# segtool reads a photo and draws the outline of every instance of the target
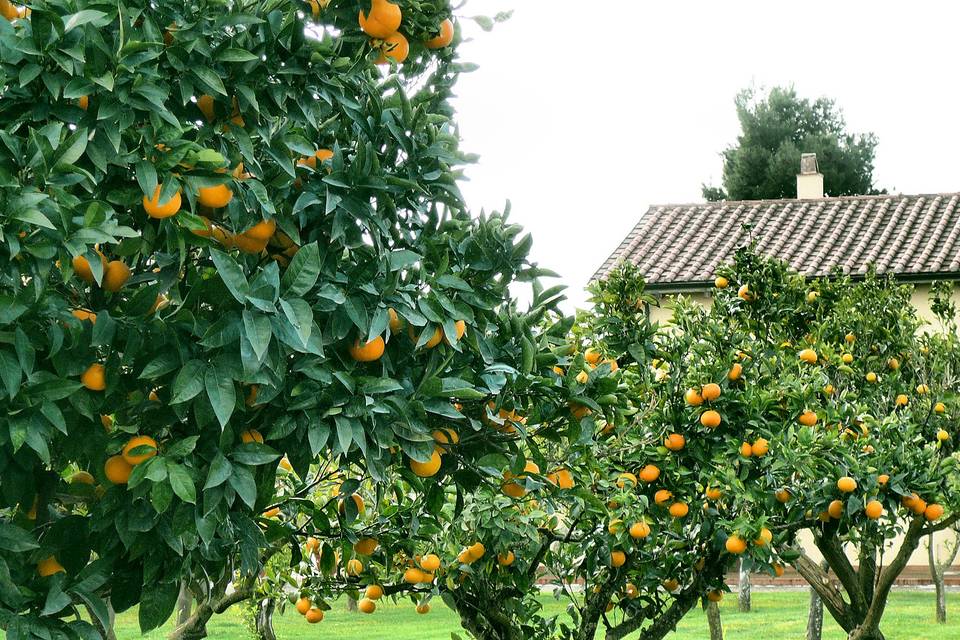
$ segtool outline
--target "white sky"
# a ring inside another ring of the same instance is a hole
[[[722,165],[718,154],[740,132],[732,104],[736,92],[751,84],[768,87],[793,83],[802,97],[835,97],[852,132],[872,131],[879,136],[874,182],[897,193],[960,192],[956,155],[960,147],[957,25],[960,21],[960,2],[815,0],[788,2],[772,0],[701,1],[579,0],[472,0],[457,13],[472,41],[461,45],[461,58],[481,65],[479,71],[461,76],[457,105],[464,150],[481,154],[480,164],[470,167],[463,189],[472,209],[501,209],[506,198],[512,200],[513,218],[534,235],[533,258],[560,273],[572,303],[583,306],[583,286],[651,204],[699,202],[701,182],[720,184]],[[513,17],[487,34],[461,18],[513,9]]]

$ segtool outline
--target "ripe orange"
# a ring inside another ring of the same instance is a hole
[[[103,365],[99,363],[93,363],[87,368],[81,376],[81,383],[88,389],[94,391],[102,391],[106,388],[105,375],[105,369]]]
[[[497,561],[500,566],[510,566],[515,560],[515,554],[511,551],[507,551],[506,553],[502,553],[498,554]]]
[[[713,401],[720,397],[721,393],[721,389],[719,385],[715,383],[704,384],[701,390],[701,394],[704,400],[709,401]]]
[[[425,573],[421,570],[415,567],[411,567],[406,569],[403,575],[404,582],[411,584],[418,584],[424,582],[425,578]]]
[[[799,352],[798,356],[800,360],[809,364],[815,364],[817,361],[817,353],[812,349],[808,348]]]
[[[420,564],[421,568],[428,572],[434,572],[438,570],[441,563],[440,558],[435,554],[431,553],[421,557]]]
[[[875,520],[881,517],[883,513],[883,508],[882,503],[876,500],[872,500],[866,504],[864,511],[866,516],[871,519]]]
[[[635,474],[627,472],[623,472],[618,475],[616,482],[616,486],[621,489],[625,488],[628,482],[634,487],[638,485],[637,478]]]
[[[754,297],[753,293],[751,292],[748,285],[744,284],[739,288],[738,293],[738,297],[747,302],[753,301]]]
[[[313,624],[318,623],[322,621],[324,617],[324,611],[318,608],[311,608],[306,612],[305,616],[306,622]]]
[[[846,364],[849,364],[853,362],[853,355],[849,353],[844,353],[841,357],[842,362]]]
[[[402,13],[400,7],[385,0],[372,0],[372,5],[369,13],[365,13],[362,9],[359,13],[358,21],[361,28],[365,33],[375,38],[386,38],[394,33],[399,29],[402,19]]]
[[[575,485],[575,484],[572,474],[569,469],[561,468],[547,475],[547,480],[561,489],[572,489]]]
[[[122,455],[114,455],[107,459],[104,466],[104,474],[111,483],[116,484],[126,484],[128,481],[133,469],[132,465],[126,461]]]
[[[131,275],[131,269],[121,261],[115,260],[108,263],[104,272],[102,282],[102,287],[107,291],[114,293],[118,292],[124,285]]]
[[[926,519],[927,520],[932,522],[938,520],[943,516],[944,512],[944,508],[939,504],[933,503],[926,507],[923,514]]]
[[[602,358],[601,354],[594,348],[588,348],[584,353],[584,360],[587,364],[594,365],[598,364]]]
[[[312,608],[312,603],[310,599],[305,597],[301,597],[303,598],[298,599],[295,606],[298,613],[305,615]]]
[[[678,451],[684,448],[686,442],[684,436],[680,434],[672,433],[664,440],[664,446],[671,451]]]
[[[888,363],[888,367],[892,370],[898,370],[900,366],[899,360],[897,358],[893,357],[889,359]]]
[[[88,283],[93,284],[95,281],[89,262],[83,255],[72,258],[72,263],[73,269],[76,275]],[[101,259],[103,270],[105,272],[107,264],[105,256],[98,249],[97,252]]]
[[[747,458],[751,457],[753,454],[752,445],[744,441],[739,448],[739,452],[742,457]]]
[[[723,592],[719,590],[712,590],[707,593],[707,599],[712,602],[716,603],[721,601],[723,597]]]
[[[838,519],[842,516],[844,509],[844,503],[840,500],[832,500],[828,507],[827,512],[831,518]]]
[[[719,500],[722,496],[722,491],[721,489],[708,486],[705,490],[705,497],[710,500]]]
[[[878,484],[882,486],[883,486],[887,484],[889,480],[889,475],[887,474],[882,474],[877,477]]]
[[[773,534],[769,529],[765,527],[761,527],[758,537],[754,541],[755,546],[768,546],[773,539]]]
[[[663,580],[662,584],[665,589],[670,592],[675,591],[679,586],[679,582],[675,579],[672,578]]]
[[[318,539],[312,536],[307,538],[304,547],[307,554],[311,554],[319,548],[320,544]]]
[[[618,568],[624,565],[626,561],[626,556],[624,552],[619,550],[616,550],[612,552],[611,551],[610,560],[611,567]]]
[[[714,284],[716,288],[723,289],[727,288],[729,284],[728,279],[722,276],[719,276],[715,278]]]
[[[410,467],[414,474],[420,477],[432,477],[439,471],[441,464],[441,456],[435,450],[431,456],[430,460],[426,462],[422,462],[412,459],[410,461]]]
[[[584,385],[589,381],[589,375],[587,371],[583,370],[576,375],[575,379],[579,384]]]
[[[364,597],[371,600],[376,600],[380,599],[383,595],[383,589],[380,585],[372,584],[367,586],[364,592]]]
[[[399,316],[396,311],[392,308],[388,308],[389,323],[389,327],[392,334],[395,334],[402,330],[403,324],[403,320]]]
[[[375,538],[365,537],[357,541],[354,545],[354,549],[358,554],[368,556],[373,554],[376,550],[378,546],[378,542]]]
[[[946,410],[946,405],[942,402],[937,402],[934,406],[934,411],[939,414],[943,414]]]
[[[428,49],[437,49],[446,47],[452,43],[454,35],[454,25],[450,19],[444,19],[439,26],[439,34],[433,38],[425,41],[424,44]]]
[[[844,493],[848,493],[852,492],[857,489],[857,484],[856,480],[848,476],[844,476],[837,480],[836,486],[839,490]]]
[[[717,428],[721,423],[721,416],[716,410],[709,410],[700,415],[700,421],[702,425],[709,428]]]
[[[83,110],[87,110],[89,106],[89,96],[84,95],[77,99],[77,106]]]
[[[701,394],[697,390],[693,389],[688,389],[685,393],[684,398],[686,403],[691,406],[698,406],[702,404],[704,400]]]
[[[212,186],[199,188],[197,200],[201,205],[212,208],[221,208],[226,206],[233,198],[233,192],[225,183]]]
[[[65,573],[64,567],[60,564],[55,556],[49,556],[37,564],[37,573],[42,577],[48,577],[58,573]]]
[[[878,378],[877,374],[875,372],[869,371],[865,376],[866,381],[869,383],[876,383],[878,379]]]
[[[899,407],[904,406],[908,404],[908,396],[905,394],[898,394],[895,399],[895,405]]]
[[[654,496],[654,500],[656,505],[663,505],[673,499],[673,494],[669,490],[661,489],[656,492]]]
[[[257,429],[253,429],[243,431],[240,435],[241,442],[245,444],[252,443],[263,443],[264,439],[262,435]]]
[[[376,61],[377,64],[386,64],[392,61],[399,64],[405,61],[409,54],[409,42],[403,34],[396,32],[384,38],[380,47],[380,54]]]
[[[769,441],[763,438],[758,438],[752,445],[752,452],[753,456],[762,457],[768,453],[769,449]]]
[[[789,501],[791,497],[791,492],[787,489],[781,489],[776,492],[775,496],[778,501],[782,504],[784,504]]]
[[[651,532],[650,526],[646,522],[640,521],[632,524],[629,529],[629,535],[635,539],[642,539],[648,537]]]
[[[742,373],[742,365],[739,363],[734,363],[731,367],[727,374],[728,380],[732,381],[736,381],[741,377]]]
[[[385,350],[385,344],[382,336],[376,336],[374,339],[361,345],[358,338],[349,350],[351,357],[358,362],[370,362],[378,360],[383,354]]]
[[[364,566],[362,562],[358,559],[353,558],[348,561],[346,567],[347,574],[351,576],[357,576],[361,574],[364,570]]]
[[[468,548],[469,554],[473,561],[481,559],[485,553],[485,546],[481,542],[477,542],[472,545]]]
[[[124,460],[133,466],[139,464],[152,457],[156,456],[158,447],[157,443],[152,437],[144,435],[139,435],[130,439],[124,447],[122,453]],[[135,454],[131,452],[138,447],[149,447],[150,449],[143,452]]]
[[[439,327],[436,327],[433,334],[423,346],[429,349],[436,347],[441,341],[443,336],[442,331]],[[412,326],[408,326],[408,334],[414,343],[418,343],[421,337],[415,334]]]
[[[430,610],[430,606],[427,602],[422,602],[416,606],[416,612],[419,614],[427,614]]]
[[[651,483],[657,480],[660,475],[660,469],[656,465],[648,464],[642,468],[639,475],[641,480],[647,483]]]
[[[457,341],[460,341],[465,333],[466,328],[466,324],[464,320],[459,320],[454,323],[456,336]],[[446,344],[450,344],[445,334],[443,339]]]
[[[777,564],[773,564],[772,567],[774,571],[776,577],[782,577],[784,574],[784,569],[781,565]]]
[[[685,517],[689,513],[689,508],[687,504],[680,502],[674,502],[669,508],[669,513],[673,518],[677,519]]]
[[[727,539],[725,543],[725,547],[728,552],[734,555],[738,555],[743,553],[746,550],[747,546],[746,542],[738,534],[732,534]]]
[[[145,211],[150,218],[161,219],[170,217],[176,214],[180,210],[182,202],[179,190],[168,200],[161,203],[159,199],[162,188],[162,184],[157,184],[152,198],[148,198],[145,194],[142,199],[142,204]]]
[[[276,222],[273,218],[268,220],[262,220],[249,228],[243,232],[243,235],[252,240],[266,241],[273,237],[276,230]]]
[[[815,412],[808,410],[804,410],[797,419],[799,423],[805,426],[814,426],[817,422],[818,418]]]
[[[921,384],[916,386],[916,391],[918,395],[923,395],[929,392],[929,387],[925,384]]]
[[[74,485],[81,484],[92,485],[96,482],[94,478],[88,471],[78,471],[70,476],[68,480],[69,484]]]
[[[436,430],[432,432],[432,437],[438,444],[445,445],[455,445],[459,443],[459,434],[453,429],[449,428],[445,428],[440,430]]]
[[[826,395],[831,395],[833,394],[835,390],[833,385],[832,384],[828,384],[823,387],[823,393]]]

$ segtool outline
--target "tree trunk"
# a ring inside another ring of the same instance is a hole
[[[936,594],[936,621],[941,624],[946,624],[946,610],[944,573],[947,567],[941,565],[935,550],[935,542],[934,535],[932,532],[928,534],[927,543],[928,559],[932,580],[935,586]]]
[[[347,598],[346,607],[347,611],[355,613],[358,611],[357,600],[353,598],[348,596]]]
[[[809,590],[810,594],[810,599],[806,635],[806,640],[821,640],[822,636],[823,618],[823,604],[816,590],[812,586]],[[825,571],[827,567],[825,562],[821,562],[821,566]]]
[[[252,593],[252,588],[249,584],[238,588],[232,593],[228,595],[212,596],[205,601],[198,603],[190,617],[182,624],[175,627],[168,636],[168,640],[198,640],[207,637],[206,625],[213,615],[222,613],[233,605],[251,597]]]
[[[275,600],[272,598],[267,598],[260,601],[258,605],[256,620],[256,627],[258,636],[260,640],[277,640],[273,626],[273,616],[275,609]]]
[[[739,566],[739,588],[738,601],[739,611],[746,613],[751,612],[751,580],[749,571],[745,567],[743,559],[741,559]]]
[[[193,595],[187,582],[183,581],[180,586],[180,590],[176,605],[176,626],[180,626],[190,617],[193,601]]]
[[[945,592],[945,587],[942,574],[935,583],[936,589],[936,619],[938,623],[945,624],[947,619]]]
[[[706,613],[709,626],[710,640],[723,640],[724,636],[722,626],[720,610],[717,602],[708,601],[706,609]]]

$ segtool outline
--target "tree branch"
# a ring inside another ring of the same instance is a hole
[[[836,535],[836,527],[831,527],[827,532],[814,532],[814,542],[840,582],[846,592],[850,602],[849,607],[856,618],[862,617],[868,608],[868,602],[861,588],[857,573],[844,552],[839,539]]]
[[[850,610],[841,593],[834,585],[825,571],[802,551],[800,557],[792,564],[816,592],[827,609],[844,630],[849,632],[853,626],[850,620]]]
[[[920,517],[915,517],[909,526],[904,536],[904,541],[894,559],[881,573],[869,608],[863,622],[860,626],[866,629],[877,629],[885,608],[890,590],[895,580],[904,569],[910,557],[917,547],[924,530],[924,519]]]

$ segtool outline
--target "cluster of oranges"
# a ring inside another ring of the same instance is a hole
[[[402,12],[399,6],[386,0],[372,0],[370,12],[360,11],[358,17],[360,28],[372,38],[371,45],[380,52],[376,64],[386,64],[392,61],[398,64],[404,62],[408,56],[410,47],[407,38],[399,31],[403,18]],[[452,43],[454,35],[454,26],[451,20],[445,19],[440,25],[438,35],[422,43],[429,49],[438,49],[446,47]]]
[[[135,466],[157,455],[158,445],[154,439],[145,435],[137,435],[127,441],[121,453],[110,457],[106,461],[104,467],[104,474],[109,481],[114,484],[126,484]]]

